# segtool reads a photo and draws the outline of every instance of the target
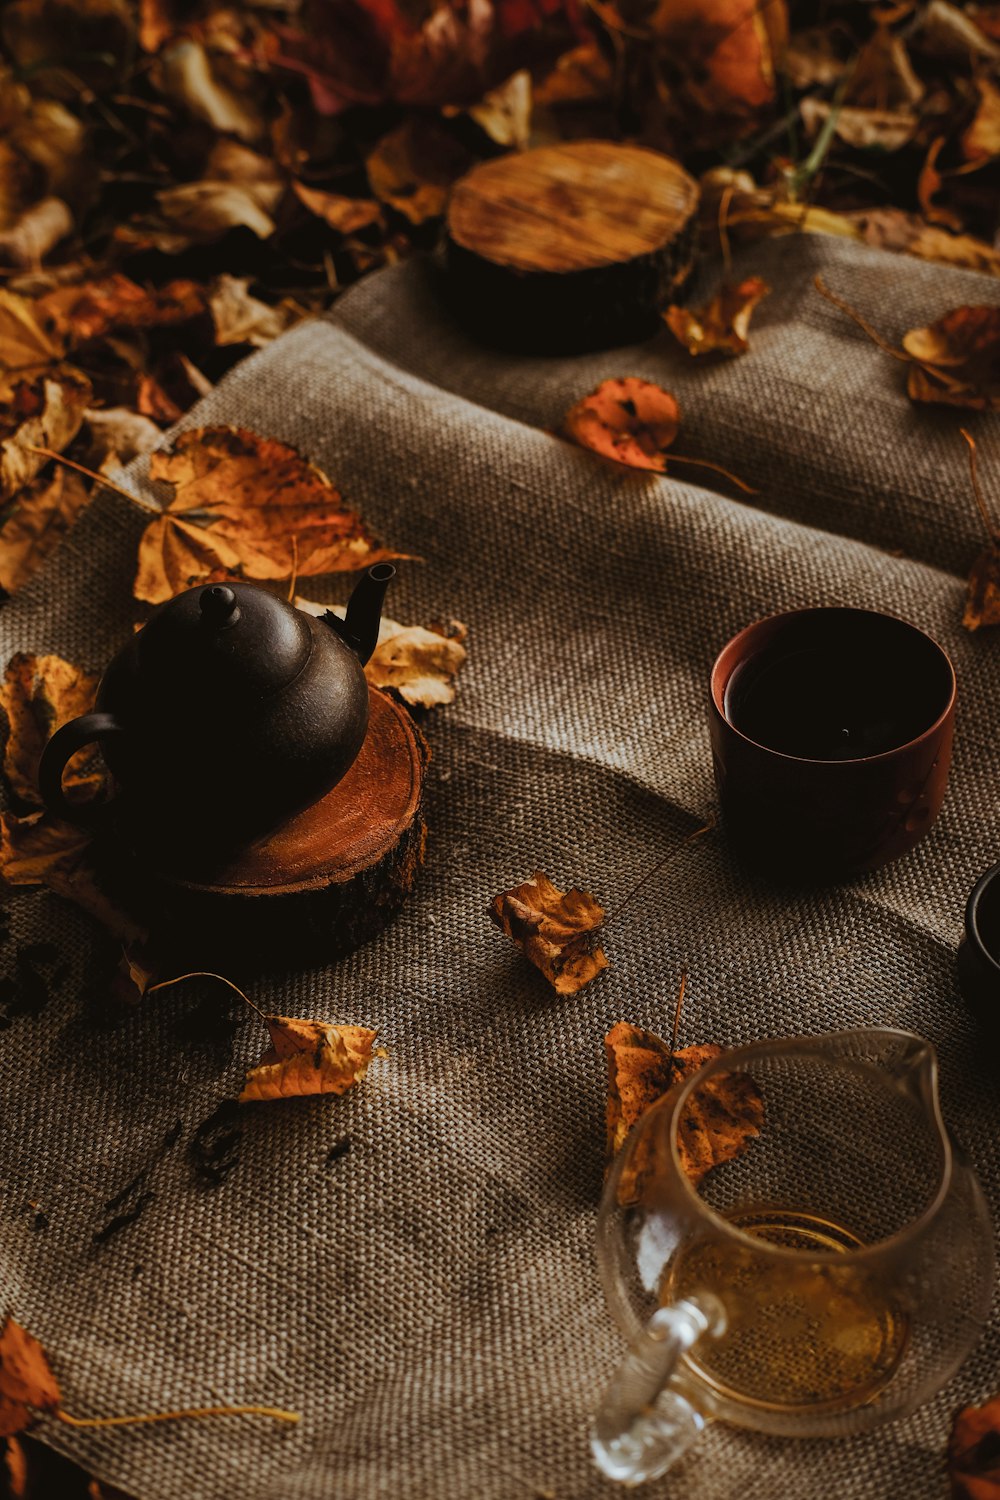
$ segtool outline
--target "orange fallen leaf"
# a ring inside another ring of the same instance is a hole
[[[947,1460],[952,1500],[1000,1500],[1000,1396],[995,1396],[980,1406],[972,1405],[961,1408],[955,1413],[948,1445]]]
[[[9,371],[32,371],[46,367],[58,361],[64,352],[61,342],[39,323],[34,304],[28,299],[0,288],[0,368]]]
[[[48,738],[63,724],[93,708],[98,678],[56,654],[38,656],[19,652],[10,659],[0,690],[0,738],[3,744],[3,773],[13,794],[23,802],[36,808],[42,806],[38,786],[38,764]],[[70,800],[85,801],[99,793],[105,779],[102,760],[95,746],[72,760],[63,781]]]
[[[27,1500],[28,1488],[28,1463],[24,1447],[15,1436],[8,1436],[5,1440],[5,1465],[7,1476],[7,1484],[10,1500]]]
[[[976,81],[980,102],[975,116],[962,137],[962,147],[966,158],[972,161],[987,161],[1000,155],[1000,88],[984,73]]]
[[[749,351],[748,333],[751,316],[758,302],[769,293],[770,287],[759,277],[753,276],[735,284],[726,282],[709,302],[696,309],[677,306],[670,306],[664,315],[665,322],[679,342],[694,356],[715,353],[737,355]]]
[[[667,1043],[656,1034],[623,1021],[616,1024],[605,1037],[608,1084],[606,1123],[608,1163],[617,1154],[635,1122],[676,1083],[691,1076],[705,1063],[723,1054],[723,1048],[709,1042],[672,1051]],[[763,1100],[752,1078],[743,1072],[714,1075],[690,1096],[678,1124],[677,1148],[682,1168],[694,1185],[700,1182],[714,1167],[741,1154],[750,1139],[759,1134],[764,1120]],[[619,1183],[620,1202],[636,1202],[651,1178],[666,1169],[666,1160],[659,1160],[659,1152],[670,1150],[670,1143],[648,1134],[637,1142],[633,1156]]]
[[[382,208],[374,199],[348,197],[308,187],[296,180],[292,185],[294,192],[304,207],[338,233],[344,235],[349,235],[382,222]]]
[[[92,497],[79,475],[58,466],[50,475],[40,474],[12,498],[0,513],[0,590],[11,595],[32,577],[74,523]]]
[[[250,1102],[333,1093],[342,1094],[363,1078],[370,1062],[376,1031],[361,1027],[344,1026],[280,1016],[266,1016],[266,1021],[272,1044],[257,1066],[248,1071],[240,1102]]]
[[[120,273],[113,273],[100,279],[55,289],[37,299],[34,310],[47,328],[54,329],[71,347],[103,337],[115,331],[152,329],[182,324],[205,314],[207,305],[205,289],[191,280],[177,279],[156,290],[147,290]]]
[[[657,385],[635,376],[606,380],[567,412],[563,423],[566,434],[576,443],[615,461],[633,467],[665,473],[667,469],[667,450],[672,446],[680,427],[680,407],[675,397]]]
[[[605,912],[589,894],[576,888],[563,892],[539,869],[528,881],[493,897],[489,909],[491,919],[542,973],[560,995],[575,994],[607,967],[608,961],[602,948],[598,946],[597,935],[603,923]]]
[[[58,1383],[50,1368],[42,1345],[8,1315],[0,1332],[0,1436],[9,1437],[21,1432],[33,1419],[33,1413],[56,1410],[62,1401]]]
[[[181,591],[217,577],[236,576],[259,581],[355,570],[401,555],[378,545],[358,515],[350,509],[329,479],[290,446],[243,429],[215,427],[187,431],[178,437],[171,452],[155,452],[150,459],[150,479],[171,485],[173,493],[161,516],[150,522],[140,541],[134,596],[155,605]]]
[[[676,397],[659,386],[637,377],[607,379],[593,392],[570,408],[563,420],[563,433],[579,445],[629,467],[666,474],[668,462],[667,456],[680,428],[680,409]],[[690,458],[674,453],[670,460],[705,468],[721,474],[747,493],[757,492],[733,474],[710,461]]]

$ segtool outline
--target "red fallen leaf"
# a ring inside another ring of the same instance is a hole
[[[0,1332],[0,1436],[11,1437],[28,1426],[37,1412],[57,1410],[62,1400],[58,1383],[50,1368],[42,1345],[8,1315]]]
[[[575,888],[563,892],[539,869],[527,882],[493,897],[489,909],[491,919],[544,975],[558,994],[575,994],[607,966],[608,960],[597,942],[597,934],[604,920],[604,911],[589,894]]]
[[[758,302],[768,295],[770,288],[760,277],[752,276],[737,284],[725,282],[709,302],[697,309],[675,306],[669,307],[664,315],[665,322],[679,342],[694,356],[715,353],[738,355],[749,351],[748,333],[750,318]]]
[[[958,1410],[954,1417],[948,1445],[947,1464],[951,1487],[952,1500],[1000,1500],[1000,1396],[995,1396],[980,1406],[970,1405]]]
[[[676,398],[661,387],[636,377],[608,379],[568,411],[563,422],[564,434],[579,445],[629,467],[667,473],[667,450],[672,446],[680,425],[680,409]],[[673,454],[672,461],[707,468],[721,474],[747,493],[757,492],[728,471],[709,461]]]

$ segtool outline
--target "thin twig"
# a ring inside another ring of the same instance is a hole
[[[913,362],[905,352],[893,348],[864,318],[859,312],[827,288],[823,282],[821,276],[817,275],[814,279],[814,286],[823,297],[850,317],[882,351],[897,359],[909,364]]]
[[[236,1415],[259,1415],[294,1424],[301,1420],[301,1413],[263,1405],[236,1405],[181,1409],[163,1412],[99,1418],[77,1418],[58,1408],[53,1414],[56,1419],[74,1428],[97,1429],[135,1425],[144,1425],[166,1421]]]
[[[967,442],[969,449],[970,476],[976,503],[993,547],[1000,545],[1000,531],[993,527],[985,500],[979,483],[977,469],[977,450],[975,441],[966,429],[960,428],[961,435]]]
[[[216,979],[226,985],[232,990],[253,1010],[266,1021],[267,1017],[266,1013],[250,999],[235,983],[224,976],[210,971],[194,971],[169,979],[157,982],[146,990],[147,995],[180,983],[186,980],[201,977]]]
[[[679,847],[672,848],[651,868],[645,872],[613,909],[610,917],[606,919],[605,926],[613,919],[617,919],[623,910],[627,907],[642,888],[663,868],[678,856],[683,847],[713,829],[716,821],[713,815],[708,822],[686,836]]]
[[[291,537],[291,550],[292,554],[291,567],[291,571],[288,594],[288,602],[294,603],[298,572],[299,558],[297,536],[293,533]]]
[[[731,248],[727,225],[727,218],[729,207],[735,192],[734,184],[730,184],[724,191],[720,200],[718,219],[718,228],[723,264],[724,276],[728,278],[731,274],[732,266]]]
[[[687,970],[682,969],[678,995],[675,1010],[668,1062],[668,1079],[672,1080],[674,1071],[674,1060],[679,1030],[681,1011],[685,994],[687,978]]]
[[[144,500],[134,493],[117,484],[105,476],[51,449],[24,443],[19,445],[28,451],[73,469],[101,485],[119,494],[143,510],[158,516],[163,514],[160,507]]]

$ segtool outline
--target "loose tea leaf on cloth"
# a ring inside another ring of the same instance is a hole
[[[371,1061],[376,1032],[368,1028],[336,1025],[284,1016],[267,1016],[265,1020],[272,1044],[259,1063],[248,1071],[240,1102],[244,1103],[321,1094],[342,1094],[363,1078]]]
[[[621,1148],[635,1122],[677,1082],[690,1077],[707,1062],[722,1055],[724,1049],[711,1042],[674,1050],[657,1034],[621,1020],[604,1037],[607,1067],[606,1154],[609,1163]],[[764,1102],[750,1074],[736,1072],[716,1074],[690,1096],[679,1123],[676,1143],[683,1171],[696,1186],[712,1168],[741,1154],[764,1124]],[[618,1184],[621,1202],[637,1202],[651,1176],[664,1168],[658,1160],[658,1146],[669,1152],[671,1143],[645,1138]]]
[[[949,1439],[947,1460],[952,1500],[1000,1500],[1000,1396],[996,1396],[980,1405],[965,1406],[955,1413]]]
[[[149,523],[140,543],[135,597],[152,604],[162,603],[184,589],[231,575],[261,581],[357,570],[377,562],[398,558],[400,553],[380,546],[327,477],[291,446],[240,428],[214,427],[186,431],[176,439],[172,452],[155,452],[150,459],[150,480],[169,484],[174,491],[162,514]]]
[[[575,994],[609,965],[606,955],[598,944],[597,935],[604,921],[605,912],[588,893],[575,888],[563,892],[539,869],[525,883],[494,896],[488,909],[491,919],[542,973],[557,992],[563,995]]]

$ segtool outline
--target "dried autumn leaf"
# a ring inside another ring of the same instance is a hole
[[[371,1060],[376,1031],[361,1027],[333,1025],[317,1021],[269,1015],[266,1021],[272,1044],[257,1066],[248,1071],[240,1103],[332,1093],[342,1094],[363,1077]]]
[[[784,0],[772,0],[763,6],[756,0],[659,0],[647,24],[657,52],[670,60],[671,71],[681,76],[685,94],[704,114],[744,114],[768,104],[774,96],[775,58],[781,55],[787,34],[787,15]],[[593,4],[595,10],[614,29],[632,32],[633,28],[621,20],[621,6]]]
[[[636,377],[605,380],[595,391],[573,406],[564,417],[564,430],[573,441],[603,456],[632,467],[662,472],[667,470],[667,451],[673,444],[680,427],[680,409],[676,398],[659,386]]]
[[[944,175],[938,166],[938,159],[947,142],[946,136],[939,136],[931,144],[918,178],[917,195],[922,213],[929,223],[943,226],[955,231],[962,230],[962,220],[946,206],[937,204],[933,201],[944,188]]]
[[[984,626],[1000,626],[1000,539],[977,557],[970,571],[962,622],[965,628],[972,631]]]
[[[606,1160],[612,1161],[637,1120],[668,1091],[672,1084],[691,1076],[705,1063],[723,1054],[723,1049],[712,1043],[679,1049],[672,1054],[669,1045],[655,1033],[621,1021],[606,1034],[605,1047],[608,1079]],[[741,1154],[750,1140],[759,1134],[764,1120],[763,1100],[750,1075],[736,1072],[714,1075],[690,1096],[678,1124],[677,1147],[682,1169],[695,1185],[714,1167]],[[670,1143],[651,1134],[640,1140],[618,1188],[621,1203],[637,1202],[649,1181],[666,1170]]]
[[[665,322],[679,342],[694,356],[712,353],[736,355],[749,351],[748,333],[751,316],[758,302],[769,293],[770,287],[759,277],[750,277],[737,284],[725,283],[709,302],[697,309],[675,306],[669,307],[664,315]]]
[[[1000,1396],[995,1396],[980,1406],[970,1405],[959,1409],[954,1416],[948,1445],[947,1462],[952,1500],[1000,1500]]]
[[[42,1345],[8,1315],[0,1332],[0,1436],[7,1437],[17,1434],[29,1425],[37,1412],[57,1410],[61,1402],[61,1392],[57,1381],[50,1368]]]
[[[222,274],[213,285],[209,297],[209,306],[215,326],[215,341],[220,347],[247,342],[258,348],[266,346],[304,315],[303,310],[287,300],[274,308],[249,294],[249,281]]]
[[[976,115],[962,137],[962,148],[967,159],[971,161],[985,161],[1000,155],[1000,89],[988,76],[984,75],[975,80],[980,99]]]
[[[187,431],[177,438],[172,452],[154,452],[150,462],[150,479],[171,485],[174,492],[162,515],[149,524],[140,542],[135,597],[156,604],[221,572],[263,581],[355,570],[401,554],[378,546],[358,515],[346,506],[341,495],[321,471],[301,457],[293,447],[242,429],[218,427]]]
[[[155,291],[144,288],[120,273],[115,272],[103,278],[55,289],[36,300],[36,311],[48,327],[57,331],[70,347],[125,330],[146,330],[184,324],[204,314],[206,309],[206,295],[201,285],[186,279],[175,279]]]
[[[148,418],[125,407],[115,407],[100,410],[88,409],[84,415],[90,438],[84,460],[91,469],[106,471],[106,467],[121,466],[137,456],[152,451],[161,445],[164,438],[160,428]],[[56,472],[67,472],[60,467]]]
[[[529,143],[531,131],[532,95],[531,74],[526,70],[520,70],[495,89],[487,92],[479,102],[462,111],[453,106],[443,112],[448,117],[464,112],[498,145],[510,149],[524,150]]]
[[[219,138],[206,159],[203,180],[178,184],[155,194],[159,211],[171,231],[162,242],[166,253],[182,248],[188,243],[210,241],[233,228],[246,227],[260,238],[267,238],[276,228],[272,216],[284,191],[283,179],[272,161],[234,140]],[[162,241],[154,230],[149,240],[156,245]]]
[[[542,973],[559,995],[575,994],[608,966],[608,959],[596,940],[606,913],[589,894],[576,888],[562,891],[539,869],[528,881],[493,897],[489,909],[491,919]]]
[[[0,590],[9,595],[15,592],[33,575],[71,527],[91,497],[80,475],[56,465],[50,475],[41,474],[16,494],[0,512]]]
[[[376,647],[365,667],[365,675],[374,687],[393,690],[410,706],[428,708],[449,704],[454,701],[456,689],[453,680],[466,660],[467,626],[454,620],[442,626],[406,626],[383,616],[380,622]],[[328,607],[297,598],[296,605],[315,615],[325,614]],[[335,606],[329,611],[343,617],[347,610],[342,606]]]
[[[807,132],[811,135],[816,135],[835,111],[833,129],[836,136],[846,144],[857,149],[891,152],[899,150],[911,140],[919,126],[919,117],[909,110],[890,111],[842,106],[838,107],[808,96],[800,102],[800,113]]]
[[[351,235],[382,222],[382,211],[380,205],[373,199],[348,197],[308,187],[297,181],[292,184],[295,194],[304,207],[338,233],[344,235]]]
[[[212,56],[199,42],[189,37],[180,37],[158,54],[154,79],[161,93],[219,132],[231,134],[247,142],[259,139],[264,130],[263,118],[252,98],[232,88],[217,75]]]
[[[931,325],[907,332],[902,341],[903,348],[915,363],[909,372],[908,389],[911,399],[983,410],[1000,410],[1000,306],[979,306],[955,308]]]
[[[144,935],[133,919],[120,909],[105,891],[91,857],[92,843],[90,835],[84,828],[55,819],[46,812],[37,812],[21,817],[5,812],[0,815],[0,879],[10,887],[45,887],[70,900],[100,923],[121,942],[128,943]]]
[[[93,709],[98,678],[55,654],[37,656],[19,652],[10,659],[0,690],[0,735],[3,739],[3,773],[14,796],[34,807],[42,805],[38,789],[38,764],[45,745],[53,733],[69,720]],[[63,779],[67,795],[71,801],[86,801],[95,796],[104,784],[103,764],[95,746],[72,759]]]
[[[64,352],[62,344],[54,339],[38,322],[33,304],[27,299],[0,288],[0,368],[9,372],[45,367],[59,360]]]
[[[7,1484],[10,1500],[27,1500],[28,1490],[28,1470],[27,1457],[23,1446],[15,1436],[8,1436],[5,1440],[5,1465],[7,1476]]]
[[[365,161],[372,190],[376,197],[393,208],[415,226],[443,214],[451,185],[470,167],[471,157],[450,136],[430,122],[410,117],[404,123],[381,139]]]
[[[47,460],[30,449],[41,447],[61,452],[76,436],[91,398],[91,386],[85,376],[67,367],[60,367],[30,381],[18,380],[0,391],[0,500],[8,499],[35,477]]]
[[[70,208],[60,197],[48,196],[26,209],[12,225],[0,231],[0,262],[22,268],[37,266],[52,249],[74,229],[74,219]]]

